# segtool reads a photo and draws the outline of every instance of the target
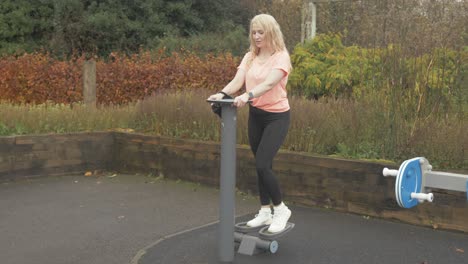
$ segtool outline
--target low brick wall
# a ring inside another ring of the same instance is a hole
[[[114,144],[113,133],[97,132],[95,133],[57,134],[30,136],[22,136],[0,137],[0,179],[14,179],[20,177],[32,177],[44,175],[56,175],[76,173],[80,173],[90,170],[107,170],[112,168],[112,159]]]
[[[180,179],[215,186],[219,184],[220,145],[216,143],[185,140],[116,132],[102,133],[91,133],[59,135],[8,137],[0,138],[0,178],[6,177],[79,172],[98,169],[134,173],[149,173],[171,179]],[[322,157],[301,153],[281,151],[275,160],[274,168],[280,181],[285,200],[308,206],[317,206],[347,212],[388,219],[393,219],[413,224],[468,232],[468,204],[464,193],[434,190],[435,203],[426,203],[410,209],[399,208],[395,200],[394,193],[395,177],[382,177],[382,169],[389,164]],[[237,153],[237,188],[242,191],[256,194],[256,176],[253,157],[248,147],[238,146]],[[398,165],[388,166],[397,170]]]

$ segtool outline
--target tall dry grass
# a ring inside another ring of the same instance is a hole
[[[468,168],[468,125],[466,112],[427,116],[421,120],[411,120],[412,116],[386,106],[377,100],[357,101],[346,99],[322,99],[314,101],[294,97],[290,99],[292,119],[289,133],[283,146],[285,150],[360,159],[383,159],[398,162],[417,156],[425,156],[438,168]],[[220,118],[212,113],[210,106],[206,101],[209,91],[187,91],[183,92],[156,94],[141,101],[124,106],[104,106],[93,109],[78,104],[70,105],[12,105],[0,102],[0,135],[58,133],[120,129],[130,129],[141,133],[206,141],[220,141]],[[237,128],[237,143],[248,145],[247,130],[248,108],[238,109]]]
[[[14,105],[7,103],[0,103],[0,135],[14,135],[33,134],[56,133],[65,133],[87,131],[95,131],[106,130],[116,128],[129,128],[134,125],[132,122],[135,118],[134,106],[110,106],[99,108],[89,108],[84,105],[80,104],[67,105],[63,104],[50,104],[48,103],[36,105]]]

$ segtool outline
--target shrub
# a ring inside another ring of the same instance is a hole
[[[189,52],[173,53],[170,57],[164,56],[164,50],[156,53],[144,52],[130,56],[115,53],[111,53],[107,59],[98,59],[96,63],[97,77],[97,95],[98,103],[105,104],[124,104],[138,100],[167,89],[174,90],[200,89],[213,90],[221,89],[234,76],[238,62],[237,58],[228,53],[215,55],[211,54],[201,57]],[[29,103],[42,104],[47,102],[71,104],[82,101],[82,70],[84,58],[79,57],[65,61],[58,60],[46,53],[36,53],[17,56],[10,56],[0,59],[0,99],[15,103]]]

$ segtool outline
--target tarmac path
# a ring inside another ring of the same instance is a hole
[[[217,189],[191,183],[169,180],[143,175],[108,174],[98,176],[53,176],[0,182],[0,263],[5,264],[138,264],[161,263],[175,264],[184,263],[217,263],[217,227],[219,194]],[[294,214],[291,219],[297,226],[287,235],[279,239],[280,245],[277,254],[264,254],[253,256],[235,255],[235,263],[301,263],[330,264],[336,263],[415,264],[468,264],[468,234],[432,229],[316,208],[306,208],[291,205]],[[257,198],[237,193],[236,208],[237,222],[251,218],[259,208]]]

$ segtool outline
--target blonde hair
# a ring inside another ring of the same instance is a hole
[[[253,17],[250,23],[250,30],[249,35],[250,45],[250,49],[252,56],[251,58],[252,60],[259,54],[260,50],[255,44],[255,41],[252,32],[254,26],[257,26],[263,29],[265,33],[265,40],[268,44],[273,50],[275,52],[284,51],[286,48],[284,41],[284,38],[279,25],[273,16],[266,14],[260,14]]]

